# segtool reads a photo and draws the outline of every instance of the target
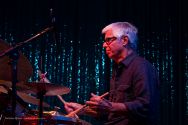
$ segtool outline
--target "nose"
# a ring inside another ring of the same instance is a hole
[[[103,43],[103,48],[107,48],[108,44],[107,46],[106,42]]]

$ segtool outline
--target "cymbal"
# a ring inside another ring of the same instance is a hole
[[[18,60],[17,69],[18,70],[17,73],[17,80],[20,81],[27,81],[30,76],[32,76],[32,74],[33,70],[31,65],[30,63],[24,55],[20,52],[19,53],[20,55]],[[0,79],[3,80],[11,81],[12,80],[11,71],[11,65],[9,64],[10,60],[8,56],[5,56],[0,58]],[[0,39],[0,53],[1,53],[5,50],[6,50],[11,47],[10,46],[9,44]]]
[[[28,83],[24,83],[18,84],[19,87],[19,84],[22,89],[22,92],[36,94],[36,95],[41,92],[45,93],[44,94],[44,96],[53,96],[67,94],[70,92],[70,89],[67,87],[60,85],[59,85],[52,83],[36,82],[26,82]]]
[[[36,105],[39,105],[39,101],[41,101],[35,97],[32,96],[22,92],[18,91],[17,90],[17,94],[24,102]],[[44,102],[43,101],[43,106],[46,107],[50,107],[50,105]]]
[[[25,102],[30,104],[39,105],[39,102],[40,100],[33,96],[27,94],[21,91],[23,90],[25,86],[22,85],[22,83],[17,83],[16,85],[17,91],[17,95]],[[7,94],[8,94],[8,90],[11,90],[12,84],[12,82],[3,80],[0,80],[0,92]],[[49,104],[48,104],[44,102],[43,101],[43,106],[46,107],[50,107]]]
[[[16,87],[17,91],[23,92],[29,94],[29,93],[37,95],[38,93],[43,92],[44,92],[44,96],[53,96],[67,94],[70,92],[70,89],[67,87],[60,85],[59,85],[52,83],[36,82],[18,82],[17,84],[16,82]],[[0,80],[0,86],[5,86],[5,87],[10,89],[12,86],[12,82],[3,80]]]
[[[3,86],[5,90],[6,88],[7,92],[8,90],[12,90],[11,86],[12,88],[12,82],[11,81],[1,80],[0,81],[0,85],[2,88]],[[24,86],[22,82],[18,82],[17,84],[16,82],[16,88],[19,92],[19,90],[22,91],[25,89],[26,89],[27,86]]]
[[[12,82],[11,81],[1,80],[0,81],[0,86],[6,86],[7,88],[11,88],[12,86]]]
[[[0,86],[0,93],[3,93],[8,94],[8,91],[2,86]]]

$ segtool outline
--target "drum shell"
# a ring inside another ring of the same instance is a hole
[[[44,115],[42,119],[41,119],[43,123],[43,125],[81,125],[81,122],[80,124],[79,120],[76,119],[63,116],[57,116],[45,115],[45,117]],[[20,125],[38,125],[39,121],[39,120],[38,116],[26,116],[22,117],[20,121]]]

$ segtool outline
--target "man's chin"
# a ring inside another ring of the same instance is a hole
[[[111,59],[113,59],[113,55],[111,54],[107,54],[107,56]]]

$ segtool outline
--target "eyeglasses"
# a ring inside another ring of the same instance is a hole
[[[104,39],[106,40],[104,42],[108,45],[109,45],[118,38],[116,37],[109,37]]]

